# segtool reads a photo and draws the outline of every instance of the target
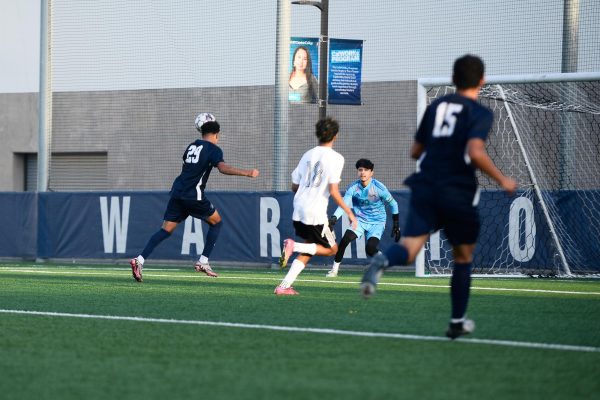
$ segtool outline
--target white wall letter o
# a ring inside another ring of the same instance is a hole
[[[531,201],[525,197],[519,197],[511,203],[509,218],[509,249],[512,256],[516,261],[523,262],[529,261],[535,255],[536,235],[536,228],[533,205]],[[525,241],[521,247],[521,239],[523,233]],[[523,210],[524,219],[521,219],[521,210]]]

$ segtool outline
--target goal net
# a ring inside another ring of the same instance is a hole
[[[589,73],[585,74],[572,73],[537,76],[506,76],[490,77],[481,92],[480,101],[494,112],[495,120],[487,142],[487,151],[496,164],[504,173],[518,180],[520,187],[515,196],[508,196],[488,177],[478,172],[481,194],[479,209],[482,225],[473,264],[475,274],[487,274],[564,276],[600,273],[600,121],[600,74]],[[433,233],[417,260],[417,276],[450,273],[453,264],[451,248],[443,232]],[[434,100],[455,90],[449,82],[439,79],[419,80],[419,108],[421,115],[426,105]]]

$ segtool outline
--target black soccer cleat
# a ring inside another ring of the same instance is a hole
[[[376,290],[376,286],[383,273],[384,268],[386,267],[388,263],[387,259],[383,253],[380,252],[374,256],[366,272],[365,272],[361,281],[360,290],[361,294],[363,298],[367,299],[374,295]]]
[[[446,336],[452,340],[453,340],[461,336],[466,335],[472,333],[475,329],[475,325],[474,321],[466,318],[463,322],[457,323],[450,323],[447,331],[446,332]]]

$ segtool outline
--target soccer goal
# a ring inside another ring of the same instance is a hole
[[[490,76],[481,92],[480,101],[494,112],[495,120],[487,145],[488,153],[504,173],[517,179],[520,187],[516,195],[509,197],[490,179],[478,172],[481,194],[479,206],[482,226],[473,265],[475,274],[555,276],[600,275],[600,73],[568,73],[537,75]],[[450,274],[452,265],[451,247],[441,230],[433,234],[418,257],[416,265],[416,275]],[[419,121],[428,103],[455,90],[449,79],[420,79],[418,83]]]

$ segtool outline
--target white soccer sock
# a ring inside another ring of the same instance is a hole
[[[138,262],[143,265],[145,261],[144,257],[140,255],[137,258]]]
[[[334,261],[332,269],[333,270],[331,271],[338,272],[339,268],[341,264],[341,262],[336,262]]]
[[[457,319],[451,318],[450,322],[454,324],[457,323],[462,323],[464,322],[466,318],[464,317],[460,318]]]
[[[208,264],[209,262],[208,258],[206,256],[202,255],[201,256],[199,259],[199,262],[202,264]]]
[[[305,264],[296,259],[292,263],[292,264],[286,276],[278,286],[285,289],[291,287],[293,283],[301,272],[305,267]]]
[[[317,245],[314,243],[301,243],[295,242],[294,245],[293,251],[295,252],[313,255],[315,255],[317,250]]]

